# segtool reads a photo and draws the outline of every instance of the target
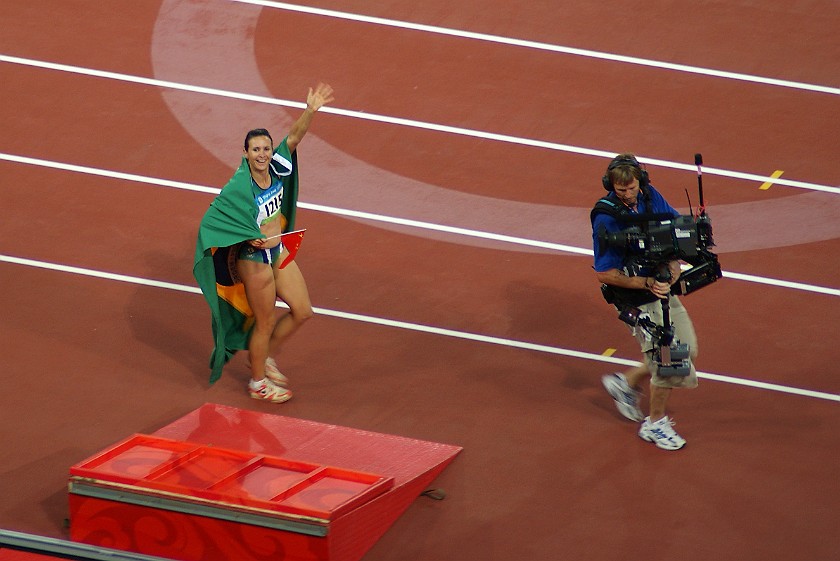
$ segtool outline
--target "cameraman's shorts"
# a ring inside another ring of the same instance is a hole
[[[652,355],[654,350],[650,334],[640,326],[630,327],[631,331],[636,338],[644,355],[644,360],[651,373],[651,383],[657,387],[677,388],[695,388],[698,384],[694,361],[698,354],[698,347],[696,334],[690,318],[686,310],[676,296],[670,295],[669,300],[669,315],[674,328],[674,341],[688,345],[691,362],[689,376],[658,376],[658,365],[654,360]],[[659,301],[638,306],[643,314],[647,314],[658,326],[663,323],[661,302]]]

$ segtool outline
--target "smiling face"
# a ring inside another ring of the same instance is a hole
[[[254,136],[249,139],[247,147],[243,152],[247,160],[252,173],[263,174],[267,172],[269,163],[273,152],[273,145],[270,137],[266,136]]]
[[[622,203],[630,208],[634,208],[636,206],[638,197],[640,190],[639,180],[634,178],[630,183],[623,185],[614,185],[614,191],[617,197]]]

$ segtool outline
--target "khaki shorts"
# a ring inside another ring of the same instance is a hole
[[[698,354],[698,347],[696,334],[690,318],[685,308],[676,296],[671,295],[669,299],[669,315],[674,328],[674,341],[688,345],[691,362],[689,376],[658,376],[658,366],[653,359],[653,346],[650,335],[641,326],[629,327],[632,333],[639,343],[644,356],[645,363],[651,372],[651,383],[659,387],[676,388],[695,388],[698,384],[694,361]],[[661,302],[655,302],[638,306],[642,313],[648,315],[656,324],[662,325],[662,311]]]

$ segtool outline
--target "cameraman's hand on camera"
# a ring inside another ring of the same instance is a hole
[[[645,287],[659,298],[664,299],[668,298],[671,290],[671,286],[678,281],[681,273],[681,269],[679,261],[670,261],[668,264],[668,273],[670,274],[670,278],[666,281],[662,280],[658,280],[654,277],[649,277],[645,278]]]
[[[671,287],[671,282],[666,282],[658,281],[652,277],[648,277],[646,280],[646,288],[659,298],[662,299],[667,299],[670,293]]]

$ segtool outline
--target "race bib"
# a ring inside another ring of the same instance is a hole
[[[278,182],[256,196],[255,199],[258,209],[257,223],[261,226],[274,217],[280,212],[283,193],[283,188],[282,184]]]

